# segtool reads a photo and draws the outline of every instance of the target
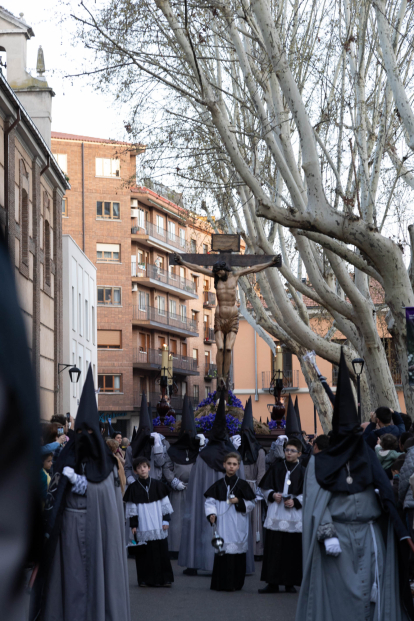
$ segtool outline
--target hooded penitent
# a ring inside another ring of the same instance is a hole
[[[116,460],[103,438],[99,426],[99,415],[97,407],[92,369],[90,365],[83,388],[75,422],[75,436],[63,450],[57,462],[56,471],[61,473],[65,466],[73,467],[78,474],[84,474],[89,481],[96,483],[105,480],[112,471]]]
[[[246,465],[251,465],[257,462],[259,451],[262,447],[258,440],[256,438],[254,430],[253,420],[252,401],[250,396],[245,407],[244,416],[240,432],[241,438],[241,443],[239,451],[242,457],[243,463]]]
[[[218,472],[225,472],[223,465],[224,459],[226,454],[235,450],[233,445],[230,441],[226,425],[226,421],[225,402],[223,393],[222,392],[220,399],[212,429],[210,433],[208,445],[200,452],[200,456],[208,466]]]
[[[341,492],[352,494],[363,491],[366,487],[374,482],[374,476],[371,465],[372,461],[371,456],[377,461],[375,454],[367,445],[363,438],[363,431],[360,425],[343,350],[341,350],[337,388],[332,423],[332,434],[330,446],[327,450],[317,454],[315,458],[315,472],[318,483],[323,488],[332,492]]]
[[[197,432],[194,419],[194,415],[187,395],[185,395],[183,403],[183,408],[180,433],[177,440],[167,451],[173,463],[184,465],[194,463],[199,453],[199,442],[196,436]]]
[[[298,403],[298,399],[297,394],[295,398],[294,408],[296,413],[299,429],[302,430],[301,420],[300,416]]]
[[[133,442],[135,440],[137,432],[137,429],[135,425],[133,430],[131,442]]]
[[[301,435],[301,430],[298,421],[298,417],[292,402],[291,395],[289,395],[288,402],[286,417],[286,425],[285,429],[286,435],[290,438],[297,437],[295,438],[301,439],[302,433]]]
[[[140,413],[140,420],[138,429],[135,437],[131,443],[132,457],[135,458],[139,456],[143,456],[149,459],[151,455],[152,441],[151,435],[152,430],[152,426],[148,409],[146,394],[143,392],[142,397]]]

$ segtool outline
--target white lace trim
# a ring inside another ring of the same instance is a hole
[[[138,516],[138,506],[135,504],[128,502],[126,504],[126,519],[130,518],[131,517]]]
[[[85,495],[87,490],[88,484],[88,482],[85,475],[77,475],[77,478],[75,482],[72,486],[72,492],[78,495]]]
[[[164,539],[168,537],[168,530],[165,531],[161,529],[158,529],[150,531],[143,531],[137,530],[136,537],[139,542],[144,542],[157,540]]]
[[[230,554],[237,554],[246,553],[248,549],[248,542],[241,543],[237,543],[231,542],[233,543],[224,543],[223,547],[225,551],[225,553]]]
[[[276,531],[288,532],[293,533],[302,533],[302,520],[298,521],[278,519],[267,519],[265,526],[268,529]]]

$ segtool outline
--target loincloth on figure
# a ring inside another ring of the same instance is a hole
[[[214,327],[214,333],[220,331],[224,334],[227,334],[231,332],[238,333],[239,325],[239,318],[238,314],[232,317],[227,318],[223,318],[219,316],[215,312]]]

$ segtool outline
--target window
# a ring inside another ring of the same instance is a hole
[[[96,177],[120,177],[120,163],[118,159],[96,158]]]
[[[101,392],[105,392],[114,393],[121,392],[121,384],[122,384],[121,380],[122,376],[120,375],[98,375],[98,387]]]
[[[181,392],[183,398],[187,393],[187,382],[183,381],[181,387]]]
[[[197,362],[197,366],[198,364],[198,349],[193,348],[192,354],[193,360],[196,360]]]
[[[200,402],[199,401],[199,387],[198,385],[194,385],[193,388],[193,397],[196,403]]]
[[[141,228],[145,228],[145,212],[143,209],[139,208],[138,211],[138,227]]]
[[[191,239],[190,245],[191,249],[191,253],[195,253],[197,252],[196,245],[196,241],[195,239]]]
[[[158,336],[158,350],[162,351],[165,344],[165,337],[162,337]]]
[[[138,263],[139,267],[144,267],[145,269],[145,259],[143,251],[139,251],[138,249]]]
[[[139,352],[142,353],[147,353],[150,348],[150,335],[142,333],[139,333]]]
[[[182,343],[181,346],[181,355],[183,356],[187,356],[187,345],[186,343]]]
[[[183,249],[185,246],[185,230],[181,228],[179,230],[179,237],[180,245]]]
[[[180,310],[181,320],[182,322],[186,322],[187,318],[187,309],[185,305],[180,305]]]
[[[157,302],[158,304],[158,313],[161,315],[165,315],[165,297],[163,296],[158,296]]]
[[[211,389],[207,386],[205,386],[205,398],[208,398],[210,390]]]
[[[89,301],[85,300],[85,317],[84,321],[85,325],[85,336],[86,340],[89,340],[90,339],[89,330],[89,313],[88,302]]]
[[[140,291],[139,291],[138,295],[139,301],[138,299],[139,305],[139,310],[144,311],[146,310],[146,295],[144,292]]]
[[[79,293],[78,296],[78,331],[81,336],[82,334],[82,300],[81,293]]]
[[[196,291],[198,288],[198,277],[193,275],[192,274],[192,279],[195,286]]]
[[[170,300],[169,303],[169,310],[170,314],[175,316],[176,314],[177,309],[177,305],[175,300]]]
[[[208,248],[207,244],[203,244],[203,252],[204,254],[208,254]]]
[[[22,212],[21,235],[22,257],[22,263],[29,267],[29,205],[28,194],[24,188],[22,191]]]
[[[122,330],[98,330],[98,349],[122,349]]]
[[[98,286],[97,290],[98,296],[98,305],[110,305],[117,306],[121,305],[121,287],[110,287]]]
[[[205,363],[207,367],[209,366],[210,362],[210,351],[205,351]]]
[[[67,154],[53,154],[56,160],[62,171],[63,171],[66,175],[68,171],[67,164]]]
[[[175,222],[169,221],[168,222],[168,235],[170,239],[174,240],[175,236],[176,228]]]
[[[175,356],[177,353],[177,341],[174,339],[170,339],[170,353],[174,354]]]
[[[51,281],[51,252],[50,227],[49,222],[45,219],[44,247],[45,245],[44,262],[44,280],[46,285],[50,287]]]
[[[68,201],[67,197],[63,197],[62,200],[61,206],[62,214],[63,217],[68,217]]]
[[[75,330],[76,328],[76,323],[75,318],[76,320],[75,311],[75,289],[73,285],[72,287],[72,329]]]
[[[161,216],[157,215],[156,218],[156,222],[157,232],[163,234],[164,228],[164,218]]]
[[[97,243],[97,260],[101,261],[112,262],[120,262],[120,244],[103,244]]]
[[[121,203],[117,202],[97,201],[97,217],[105,219],[120,219],[120,204]]]
[[[94,346],[95,344],[95,330],[96,332],[95,325],[95,309],[93,305],[91,309],[92,319],[92,340]]]
[[[210,283],[209,279],[204,279],[204,291],[209,291],[210,287]]]

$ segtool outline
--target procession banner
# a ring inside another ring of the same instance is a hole
[[[409,384],[414,386],[414,307],[406,307],[406,319],[407,341],[407,352],[408,368]]]

